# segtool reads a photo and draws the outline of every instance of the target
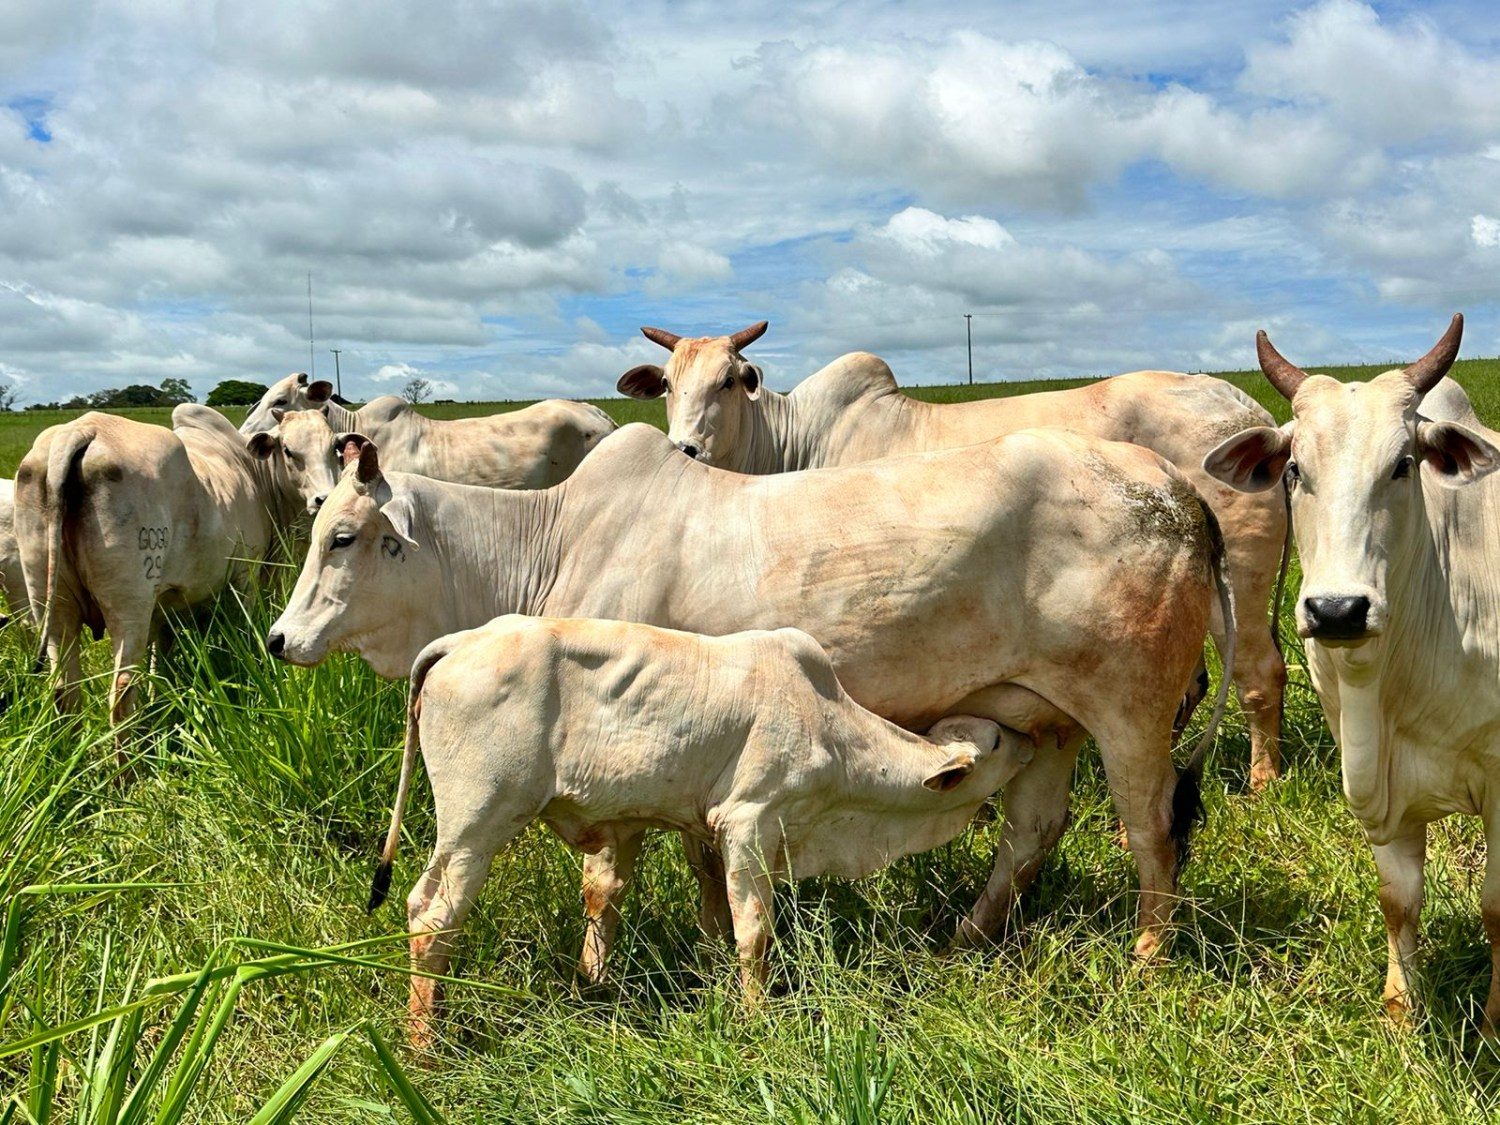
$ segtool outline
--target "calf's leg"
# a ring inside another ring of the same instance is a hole
[[[748,1005],[757,1006],[763,1001],[768,977],[767,951],[773,934],[774,916],[772,879],[762,858],[761,846],[767,841],[760,839],[753,846],[743,842],[728,845],[725,850],[728,895],[739,962],[740,979],[743,997]]]
[[[620,919],[620,903],[630,883],[645,833],[640,831],[628,834],[608,834],[600,847],[585,857],[582,890],[585,914],[585,933],[579,965],[580,976],[591,984],[603,984],[607,974],[607,962]]]
[[[995,937],[1007,920],[1015,902],[1034,878],[1067,826],[1071,785],[1078,752],[1086,735],[1079,730],[1062,746],[1050,751],[1044,748],[1002,790],[1002,828],[991,875],[984,890],[967,918],[960,923],[952,944],[955,949],[977,946]]]
[[[408,922],[412,975],[409,1002],[408,1037],[414,1048],[429,1050],[436,1041],[435,1023],[440,1015],[443,993],[442,983],[420,974],[447,975],[454,941],[489,871],[495,853],[510,836],[489,846],[456,846],[448,848],[440,844],[408,898]]]
[[[1405,1024],[1415,1011],[1417,980],[1416,957],[1419,933],[1419,918],[1424,896],[1423,880],[1426,844],[1426,825],[1419,825],[1404,832],[1387,844],[1373,846],[1373,852],[1380,878],[1379,899],[1387,930],[1388,968],[1383,997],[1386,1012],[1397,1024]],[[1486,892],[1491,883],[1487,873]]]

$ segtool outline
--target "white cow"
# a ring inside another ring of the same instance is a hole
[[[1102,439],[1142,444],[1175,465],[1194,485],[1215,511],[1224,535],[1228,572],[1238,609],[1235,677],[1251,730],[1251,785],[1257,790],[1280,774],[1279,745],[1285,666],[1267,614],[1286,539],[1284,495],[1279,487],[1264,495],[1246,495],[1223,486],[1202,470],[1202,457],[1228,435],[1252,426],[1273,424],[1272,416],[1241,391],[1218,378],[1141,370],[1078,388],[952,404],[930,404],[903,395],[887,363],[865,352],[843,355],[783,396],[764,387],[760,369],[741,354],[768,326],[763,322],[727,337],[684,338],[657,328],[643,328],[644,335],[672,352],[664,367],[643,364],[619,379],[620,392],[644,400],[665,394],[670,437],[688,456],[738,473],[763,474],[851,464],[887,456],[966,445],[1022,429],[1058,424]],[[1222,628],[1216,619],[1212,627],[1222,643]]]
[[[0,591],[4,592],[9,617],[23,617],[29,613],[29,604],[19,550],[14,531],[14,480],[0,477]]]
[[[308,383],[306,374],[292,374],[270,387],[239,428],[242,434],[271,431],[276,425],[275,411],[322,409],[337,432],[356,432],[377,443],[389,468],[446,480],[488,487],[527,489],[546,488],[566,478],[588,452],[617,427],[605,412],[586,402],[547,399],[514,411],[481,417],[449,420],[428,419],[399,397],[382,395],[353,412],[334,400],[331,384],[324,381]]]
[[[115,651],[110,715],[122,724],[134,709],[136,670],[160,626],[160,610],[189,607],[216,594],[229,581],[240,581],[271,551],[279,531],[297,522],[296,497],[275,460],[250,455],[244,438],[216,410],[186,403],[173,409],[172,430],[94,411],[43,431],[19,465],[15,494],[15,528],[33,615],[41,626],[41,651],[62,673],[57,696],[60,709],[72,710],[78,701],[80,631],[86,624],[96,637],[108,631]]]
[[[506,613],[633,620],[710,635],[795,624],[819,639],[854,700],[908,729],[924,729],[947,714],[977,714],[1046,741],[1049,746],[1005,789],[1003,835],[992,880],[962,933],[968,941],[993,934],[1065,827],[1073,765],[1086,731],[1094,734],[1141,873],[1139,954],[1157,949],[1175,898],[1176,870],[1197,805],[1196,767],[1179,779],[1171,761],[1172,719],[1202,650],[1220,547],[1212,515],[1183,477],[1149,451],[1057,430],[1023,432],[971,447],[802,473],[757,478],[719,472],[683,457],[659,430],[639,424],[623,427],[560,486],[542,491],[481,490],[382,470],[369,443],[317,515],[303,572],[267,640],[270,653],[297,664],[317,664],[332,650],[356,650],[383,677],[403,676],[426,643]]]
[[[1500,437],[1479,425],[1460,387],[1442,379],[1458,354],[1463,319],[1456,315],[1447,333],[1422,360],[1364,383],[1344,383],[1298,370],[1275,351],[1263,331],[1258,338],[1259,361],[1269,381],[1292,402],[1293,421],[1282,428],[1254,428],[1227,440],[1206,458],[1206,469],[1238,489],[1267,489],[1284,477],[1290,483],[1294,530],[1304,575],[1296,615],[1315,688],[1341,753],[1344,793],[1374,850],[1388,935],[1387,1011],[1403,1020],[1414,1007],[1416,949],[1428,823],[1457,811],[1482,816],[1489,846],[1481,909],[1495,964],[1484,1019],[1491,1031],[1500,1017],[1500,479],[1488,476],[1500,465]]]
[[[584,971],[594,979],[608,952],[644,828],[680,830],[713,845],[724,859],[743,988],[755,1000],[766,979],[765,953],[772,934],[772,882],[825,875],[857,879],[905,855],[938,847],[961,832],[985,799],[1032,759],[1034,742],[982,718],[945,717],[922,739],[868,712],[844,693],[827,654],[799,629],[747,632],[716,638],[617,621],[511,616],[426,646],[412,667],[405,752],[393,816],[372,894],[371,909],[384,900],[419,743],[437,807],[437,841],[430,861],[407,901],[413,969],[426,974],[446,974],[452,946],[496,855],[536,818],[584,853],[615,850],[614,880],[584,887],[598,923],[585,938]],[[440,993],[432,977],[413,976],[410,1012],[413,1043],[429,1046]]]
[[[252,454],[263,459],[280,456],[289,485],[302,500],[309,514],[315,514],[337,482],[342,466],[337,450],[336,436],[328,421],[326,409],[292,410],[274,408],[271,413],[274,429],[253,433],[247,440],[247,447]]]

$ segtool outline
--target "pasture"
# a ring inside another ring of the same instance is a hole
[[[581,938],[577,857],[537,826],[500,860],[466,929],[450,991],[450,1039],[427,1071],[396,1050],[410,1080],[449,1121],[1168,1121],[1491,1120],[1500,1110],[1500,1056],[1476,1032],[1490,961],[1477,914],[1484,850],[1478,822],[1446,822],[1432,830],[1425,921],[1428,1013],[1412,1031],[1394,1031],[1380,1015],[1385,945],[1370,854],[1340,796],[1337,757],[1295,647],[1290,648],[1284,779],[1258,799],[1247,796],[1248,736],[1232,708],[1206,772],[1208,818],[1183,879],[1185,899],[1169,954],[1145,970],[1131,963],[1133,864],[1118,846],[1098,759],[1085,755],[1075,789],[1073,826],[1025,900],[1016,930],[997,948],[945,958],[940,951],[990,872],[991,826],[854,886],[822,880],[780,893],[771,1003],[751,1014],[739,1005],[729,949],[700,953],[695,942],[697,891],[674,838],[656,837],[643,858],[622,926],[610,992],[581,991],[571,969]],[[0,1091],[45,1121],[46,1090],[56,1090],[55,1120],[100,1120],[111,1064],[132,1048],[140,1066],[171,1038],[199,970],[260,963],[231,977],[200,976],[205,1020],[169,1064],[147,1116],[180,1097],[191,1121],[246,1121],[305,1063],[312,1063],[299,1121],[410,1120],[394,1067],[362,1043],[399,1041],[406,994],[403,896],[424,862],[433,827],[423,782],[410,803],[392,903],[369,918],[362,907],[396,783],[405,685],[382,683],[353,656],[302,671],[267,659],[261,643],[301,558],[281,567],[255,599],[227,596],[181,638],[152,681],[134,776],[119,784],[104,714],[106,647],[87,652],[89,705],[67,722],[56,717],[24,628],[0,632],[0,898],[9,908],[0,961]],[[1500,361],[1462,361],[1454,371],[1488,424],[1500,424]],[[8,474],[52,413],[0,415],[0,473]],[[34,1050],[5,1048],[118,1005],[138,1003],[139,1021],[83,1029]],[[932,401],[1021,392],[1037,383],[915,389]],[[664,423],[661,402],[603,401],[616,420]],[[1231,377],[1285,420],[1289,411],[1258,373]],[[423,407],[436,418],[493,412],[495,403]]]

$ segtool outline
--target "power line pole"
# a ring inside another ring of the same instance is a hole
[[[340,355],[341,349],[333,348],[330,350],[335,357],[336,373],[336,392],[340,398],[342,398],[340,365]]]
[[[965,313],[964,316],[966,323],[966,329],[968,356],[968,381],[969,385],[973,385],[972,335],[972,314]]]
[[[307,276],[307,288],[309,335],[309,377],[315,376],[315,365],[312,290],[312,276],[310,270]]]

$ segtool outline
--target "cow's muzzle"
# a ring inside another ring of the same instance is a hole
[[[1368,621],[1371,603],[1367,596],[1347,596],[1306,597],[1303,602],[1303,613],[1309,637],[1322,640],[1357,640],[1365,638],[1369,631]]]
[[[274,658],[284,659],[285,643],[285,635],[278,630],[272,630],[266,638],[266,649]]]

